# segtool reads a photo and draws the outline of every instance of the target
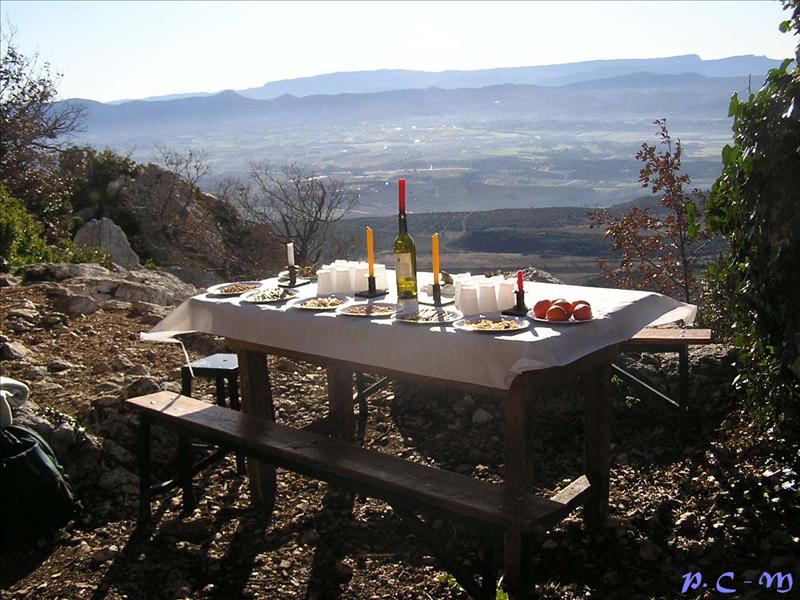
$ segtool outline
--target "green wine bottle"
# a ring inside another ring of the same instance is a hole
[[[417,291],[416,253],[413,239],[409,236],[407,226],[405,184],[405,179],[399,179],[399,233],[394,243],[395,266],[398,298],[402,299],[417,298]]]

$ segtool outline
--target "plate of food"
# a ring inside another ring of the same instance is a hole
[[[363,302],[361,303],[353,303],[341,306],[336,309],[336,313],[348,316],[374,318],[388,318],[393,316],[397,313],[399,308],[396,304],[384,302]]]
[[[245,293],[242,297],[243,302],[254,304],[267,304],[284,302],[297,297],[298,293],[295,289],[272,287],[270,288],[263,288]]]
[[[422,325],[431,326],[451,324],[463,318],[463,313],[453,308],[419,307],[420,308],[401,313],[396,316],[396,321],[416,325]]]
[[[312,280],[316,279],[316,267],[310,266],[304,266],[300,267],[296,267],[296,278],[303,278]],[[278,275],[279,281],[289,281],[289,270],[282,270]]]
[[[564,299],[550,300],[544,299],[537,302],[527,316],[536,322],[545,323],[552,325],[573,325],[587,323],[600,318],[599,316],[594,314],[590,303],[583,300],[578,300],[571,302]]]
[[[224,283],[211,286],[207,289],[207,294],[218,296],[239,296],[245,293],[257,290],[263,287],[263,282],[259,281],[239,281],[241,282]]]
[[[333,311],[353,301],[353,297],[342,295],[337,295],[318,296],[309,298],[300,298],[293,300],[288,305],[292,307],[303,310],[307,310],[316,312],[323,311]]]
[[[499,334],[508,333],[515,333],[529,328],[530,322],[526,319],[522,317],[492,314],[493,315],[476,315],[456,321],[452,326],[457,330],[479,333]]]

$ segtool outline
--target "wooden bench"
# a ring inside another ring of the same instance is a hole
[[[675,352],[679,354],[679,402],[675,401],[617,365],[613,365],[615,373],[623,378],[630,384],[645,390],[676,406],[686,408],[688,404],[689,372],[688,347],[692,345],[706,345],[712,343],[712,333],[711,329],[645,328],[639,332],[621,346],[622,352],[631,353],[651,352],[656,353]]]
[[[388,502],[426,543],[472,597],[494,597],[496,581],[490,543],[486,544],[487,552],[480,585],[456,563],[447,548],[439,548],[429,528],[415,516],[415,511],[465,522],[485,533],[500,532],[513,528],[527,532],[542,531],[555,524],[587,498],[590,486],[586,476],[580,477],[548,500],[531,494],[511,495],[504,487],[448,471],[415,463],[304,430],[293,429],[266,419],[242,413],[170,392],[160,392],[126,400],[126,404],[139,412],[140,521],[145,522],[150,518],[151,495],[154,490],[150,485],[150,424],[160,424],[192,436],[219,444],[223,451],[239,451],[252,458]],[[180,473],[176,481],[184,483],[197,471],[197,466]],[[162,483],[156,490],[169,488]]]

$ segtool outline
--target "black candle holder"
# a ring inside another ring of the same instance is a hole
[[[278,282],[278,287],[289,288],[295,288],[304,285],[309,284],[311,280],[304,278],[297,278],[297,268],[294,264],[288,267],[288,281]]]
[[[423,298],[418,300],[418,304],[429,305],[439,307],[454,304],[454,298],[449,298],[445,300],[442,300],[441,293],[441,284],[435,282],[432,287],[432,294]]]
[[[381,297],[387,295],[388,290],[377,290],[376,285],[376,280],[375,276],[367,276],[368,284],[368,290],[362,291],[355,293],[355,297],[366,298],[372,298]]]
[[[518,290],[514,292],[516,299],[516,303],[514,307],[502,311],[502,315],[518,316],[522,317],[527,316],[529,309],[525,303],[525,295],[524,291]]]

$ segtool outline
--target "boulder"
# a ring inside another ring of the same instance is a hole
[[[493,417],[492,414],[481,408],[479,408],[473,413],[472,420],[473,424],[478,425],[484,425],[492,421]]]
[[[82,276],[71,279],[63,286],[78,295],[88,295],[99,301],[110,299],[114,294],[121,282],[121,280],[111,274],[104,276]]]
[[[154,302],[145,298],[134,298],[130,300],[139,300],[155,304],[164,305],[176,304],[196,294],[197,290],[193,285],[186,283],[174,275],[163,271],[157,271],[142,269],[141,270],[131,271],[128,276],[128,281],[135,282],[151,287],[162,289],[166,296],[167,302]]]
[[[1,345],[0,348],[0,359],[7,360],[18,360],[23,359],[31,352],[24,345],[18,342],[8,342]]]
[[[104,217],[99,220],[93,219],[80,228],[74,237],[74,243],[78,246],[99,247],[107,251],[111,254],[113,262],[128,270],[140,268],[139,256],[133,251],[123,230],[110,219]]]
[[[124,398],[132,398],[157,392],[161,390],[159,382],[152,377],[144,376],[135,377],[124,389]]]
[[[10,287],[18,285],[21,283],[21,279],[17,277],[13,276],[9,274],[0,274],[0,287]]]
[[[69,264],[68,263],[47,264],[47,273],[49,277],[58,281],[79,277],[106,277],[110,275],[110,271],[101,265],[90,263]]]
[[[156,304],[164,305],[171,304],[169,291],[163,287],[144,284],[132,281],[123,281],[116,290],[115,298],[131,302],[140,301]]]
[[[67,288],[57,285],[52,285],[44,291],[53,302],[54,307],[59,311],[71,316],[85,315],[95,313],[99,308],[99,303],[92,297],[87,295],[77,294],[73,291]]]

